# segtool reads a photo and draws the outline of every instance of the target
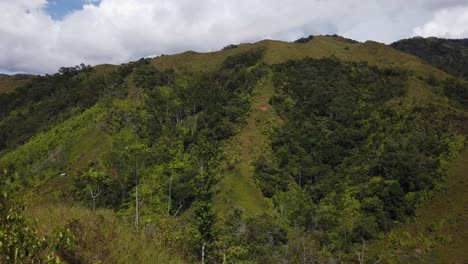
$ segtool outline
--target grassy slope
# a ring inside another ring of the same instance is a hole
[[[14,76],[4,75],[0,74],[0,93],[9,93],[13,91],[18,87],[28,82],[29,78],[18,78],[13,75]]]
[[[78,159],[84,155],[88,155],[90,151],[107,142],[104,131],[99,129],[98,124],[95,124],[95,120],[103,114],[103,110],[100,106],[96,106],[89,109],[80,115],[73,117],[58,125],[52,129],[46,132],[38,134],[25,144],[17,148],[13,151],[0,158],[0,166],[10,162],[24,164],[28,162],[26,157],[28,156],[37,163],[40,163],[47,159],[50,153],[59,150],[65,154],[66,162],[71,162]]]
[[[242,44],[237,48],[207,53],[201,53],[190,51],[179,54],[168,56],[157,57],[152,60],[153,65],[162,70],[167,69],[173,69],[184,72],[192,72],[209,71],[214,69],[220,65],[228,56],[240,53],[248,50],[254,47],[256,44]]]
[[[452,238],[452,242],[438,247],[431,253],[431,257],[438,259],[443,263],[466,263],[468,260],[468,252],[467,248],[468,242],[468,151],[465,151],[453,167],[452,171],[447,178],[447,182],[444,191],[438,194],[431,202],[431,204],[419,211],[417,219],[420,222],[429,225],[441,217],[449,220],[449,224],[443,227],[442,231],[450,234]]]
[[[217,187],[218,191],[214,198],[214,204],[215,210],[223,214],[229,211],[232,207],[239,208],[244,211],[247,216],[259,214],[267,210],[268,206],[259,189],[255,184],[253,167],[251,163],[255,160],[262,154],[268,155],[271,151],[267,133],[272,127],[281,123],[273,108],[268,104],[269,100],[275,93],[271,80],[271,73],[258,83],[254,90],[255,94],[249,115],[246,120],[246,124],[240,133],[229,142],[226,145],[225,153],[228,164],[224,171],[223,177]]]
[[[101,122],[96,122],[106,109],[98,105],[89,109],[80,115],[72,118],[60,124],[48,132],[42,133],[32,138],[29,142],[0,158],[0,168],[7,167],[9,163],[20,164],[23,169],[19,171],[20,175],[28,177],[27,183],[29,188],[28,192],[23,194],[25,202],[30,206],[40,208],[45,205],[52,206],[59,203],[61,199],[67,200],[73,181],[73,177],[80,174],[87,169],[90,162],[96,162],[102,154],[106,153],[111,147],[110,137],[109,133],[104,130]],[[58,176],[62,173],[66,173],[66,177]]]
[[[370,245],[368,254],[369,258],[377,259],[382,257],[385,263],[443,263],[464,264],[468,259],[468,253],[467,249],[468,241],[468,149],[458,158],[447,177],[446,182],[441,191],[435,193],[431,200],[417,210],[415,220],[401,226],[392,231],[393,235],[393,239],[390,235],[383,240]]]
[[[156,67],[163,69],[174,68],[181,71],[205,71],[213,69],[219,65],[224,59],[230,55],[237,54],[253,48],[261,47],[266,48],[265,61],[268,64],[275,64],[284,62],[290,59],[299,59],[307,57],[320,58],[334,56],[341,59],[351,61],[367,61],[369,64],[383,66],[402,66],[407,69],[414,71],[419,75],[426,76],[433,75],[437,78],[444,78],[449,76],[448,74],[427,64],[420,59],[412,55],[398,51],[386,45],[370,41],[363,43],[358,43],[352,44],[333,37],[318,36],[313,38],[309,43],[294,43],[272,40],[265,40],[252,44],[242,44],[237,48],[221,51],[209,53],[205,53],[187,52],[175,55],[155,58],[153,62]]]
[[[25,214],[32,218],[37,219],[45,235],[52,235],[54,231],[70,223],[74,223],[79,230],[76,245],[76,251],[79,255],[79,259],[85,261],[85,263],[108,263],[113,264],[122,263],[162,263],[175,264],[184,262],[175,255],[163,249],[163,246],[158,243],[153,239],[148,238],[143,232],[137,233],[132,227],[125,224],[111,211],[103,209],[99,209],[94,212],[87,208],[66,206],[59,204],[55,204],[45,203],[28,209]]]
[[[13,92],[16,88],[21,86],[27,83],[33,76],[9,75],[0,74],[0,93],[9,93]],[[101,73],[103,74],[108,73],[115,69],[118,66],[108,64],[104,64],[102,65],[98,65],[94,67],[94,68],[97,73]]]

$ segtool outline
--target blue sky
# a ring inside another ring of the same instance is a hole
[[[92,3],[96,4],[100,1],[96,1],[74,0],[49,0],[45,8],[45,11],[55,20],[62,20],[64,16],[73,12],[77,10],[79,10],[83,8],[84,4],[88,4],[92,2]]]

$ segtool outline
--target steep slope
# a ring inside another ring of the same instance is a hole
[[[138,250],[138,243],[146,244],[140,259],[143,263],[152,257],[151,246],[164,262],[172,253],[176,262],[198,262],[204,247],[208,262],[279,263],[357,261],[356,253],[385,237],[392,227],[411,220],[415,208],[438,186],[454,158],[463,146],[463,135],[467,133],[467,116],[457,92],[447,96],[443,91],[465,91],[466,84],[446,82],[450,75],[429,65],[417,57],[375,42],[358,43],[335,36],[318,36],[299,44],[269,40],[251,44],[242,44],[211,53],[189,52],[139,61],[119,66],[101,65],[90,72],[48,77],[43,81],[61,80],[50,94],[34,96],[24,102],[17,94],[18,103],[3,112],[13,129],[22,125],[21,113],[32,113],[45,104],[61,103],[59,95],[72,90],[80,93],[75,105],[66,105],[64,112],[43,110],[55,120],[39,128],[27,128],[10,140],[22,139],[5,149],[0,158],[0,183],[12,190],[14,198],[33,205],[26,215],[38,219],[42,230],[50,237],[74,220],[85,232],[71,232],[75,239],[74,252],[57,251],[63,259],[74,257],[84,262],[122,260],[131,260]],[[379,262],[381,250],[368,259]],[[49,119],[38,114],[39,125]],[[121,247],[119,243],[132,243],[136,247]],[[437,251],[432,255],[423,255],[437,261]],[[465,242],[461,238],[457,248],[462,248]],[[89,81],[98,78],[97,87]],[[450,228],[460,229],[455,222]],[[452,189],[462,198],[460,190]],[[393,260],[390,255],[384,262]]]
[[[467,209],[468,198],[466,191],[468,184],[468,152],[465,150],[456,161],[448,174],[447,173],[446,182],[438,192],[434,193],[433,197],[418,209],[414,220],[399,227],[392,231],[390,235],[383,240],[370,246],[368,254],[369,258],[384,259],[389,262],[394,263],[465,263],[468,258],[466,247],[468,244],[468,207]]]
[[[225,151],[226,159],[228,163],[224,170],[223,175],[218,185],[218,193],[214,198],[214,209],[225,216],[232,208],[237,208],[245,212],[245,216],[259,215],[268,211],[267,203],[264,198],[255,182],[253,161],[257,160],[262,155],[271,155],[271,151],[268,134],[273,128],[281,124],[281,121],[269,103],[269,101],[275,93],[271,79],[271,74],[269,74],[256,85],[249,114],[246,119],[246,123],[238,135],[226,143]]]
[[[435,88],[431,88],[427,81],[431,77],[442,80],[451,76],[428,65],[418,58],[395,50],[382,44],[373,42],[359,43],[351,43],[335,37],[315,37],[306,43],[290,43],[268,40],[253,44],[242,44],[238,47],[230,50],[225,55],[243,51],[250,47],[261,47],[265,49],[264,62],[270,65],[281,63],[291,59],[301,59],[306,57],[319,58],[324,58],[332,56],[347,61],[363,61],[381,67],[398,67],[414,72],[408,76],[407,83],[408,87],[407,96],[413,102],[445,105],[439,95],[434,94]],[[230,168],[235,171],[225,173],[220,183],[220,193],[218,197],[226,203],[231,203],[238,206],[243,210],[250,207],[250,211],[253,210],[260,214],[264,211],[255,206],[256,197],[249,181],[242,181],[243,177],[252,173],[245,169],[242,174],[238,175],[238,168],[247,168],[253,164],[252,159],[255,155],[244,155],[240,158]],[[178,55],[177,62],[170,57],[159,58],[155,59],[156,65],[163,62],[180,63],[179,71],[190,69],[203,70],[203,62],[210,58],[210,54],[191,53]],[[240,139],[233,140],[237,145],[237,154],[246,149],[252,150],[257,147],[251,145],[252,141],[244,145]],[[246,129],[237,137],[248,137],[251,119],[248,117]],[[216,52],[213,59],[220,62],[223,58],[223,52]],[[260,146],[264,144],[261,138],[256,138],[255,145]],[[447,113],[461,111],[452,107]],[[244,188],[238,188],[239,181],[245,184]],[[218,204],[224,204],[215,200],[215,209]],[[218,206],[220,211],[225,212],[225,208]],[[212,61],[208,60],[207,65],[210,67]]]
[[[447,177],[447,181],[443,189],[442,193],[437,194],[426,208],[422,208],[417,214],[416,221],[430,226],[438,217],[443,216],[443,219],[449,223],[442,227],[442,232],[450,236],[450,242],[437,247],[429,254],[436,259],[440,259],[444,263],[464,263],[468,258],[468,253],[466,250],[468,243],[468,197],[467,193],[468,185],[468,153],[466,150],[456,162]]]
[[[415,55],[428,63],[454,76],[468,80],[468,39],[444,39],[432,37],[428,38],[417,37],[413,38],[401,40],[391,44],[393,48]]]
[[[47,130],[71,117],[78,115],[93,105],[105,96],[114,96],[120,91],[117,89],[110,89],[110,87],[120,85],[118,78],[91,68],[85,67],[80,70],[75,70],[62,74],[55,74],[51,76],[34,76],[27,82],[10,93],[4,94],[0,94],[0,103],[2,107],[0,110],[0,153],[10,150],[26,142],[34,135],[40,132]]]

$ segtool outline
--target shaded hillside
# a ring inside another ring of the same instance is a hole
[[[391,263],[392,259],[378,244],[391,236],[403,237],[395,231],[404,223],[411,223],[420,208],[442,186],[453,161],[464,148],[468,125],[464,96],[468,90],[465,83],[411,55],[376,42],[359,43],[335,36],[317,36],[300,43],[266,40],[251,44],[232,45],[221,51],[209,53],[192,52],[141,60],[117,66],[103,65],[70,72],[65,68],[51,76],[36,77],[11,93],[0,95],[2,102],[0,129],[3,144],[0,159],[0,184],[7,194],[0,199],[0,217],[11,219],[21,216],[23,220],[1,222],[9,233],[0,235],[0,261],[8,262],[14,254],[16,245],[7,238],[26,237],[20,259],[40,261],[49,258],[68,263],[128,263],[134,261],[150,264],[155,258],[162,262],[199,263],[204,249],[206,263],[358,263],[366,256],[364,261]],[[427,251],[422,256],[436,260],[446,258]],[[23,217],[38,219],[37,225]]]
[[[446,181],[439,192],[435,193],[433,197],[416,211],[416,216],[414,221],[402,225],[394,230],[383,240],[370,246],[368,254],[370,258],[380,255],[385,255],[384,259],[396,263],[452,263],[457,264],[465,263],[468,258],[466,247],[468,243],[468,236],[467,227],[468,221],[467,198],[466,189],[468,185],[468,153],[466,150],[456,161],[447,176]]]
[[[0,104],[2,107],[0,110],[0,151],[7,149],[12,149],[26,142],[30,137],[39,132],[47,130],[73,116],[82,112],[93,105],[105,94],[115,93],[117,90],[109,91],[109,88],[114,87],[123,82],[123,77],[119,76],[121,80],[111,75],[104,75],[91,68],[84,68],[77,70],[74,68],[62,68],[65,69],[74,69],[69,71],[65,71],[52,75],[30,77],[28,82],[18,87],[9,93],[4,93],[0,94]]]
[[[454,76],[468,80],[468,39],[444,39],[431,37],[429,38],[416,37],[414,38],[401,40],[391,44],[392,47],[407,53],[412,54],[422,59],[428,63]]]
[[[13,92],[16,88],[21,86],[25,84],[26,82],[32,78],[32,76],[28,75],[21,74],[13,75],[6,75],[0,74],[0,94],[3,93],[8,93]]]

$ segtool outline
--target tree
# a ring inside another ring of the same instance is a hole
[[[83,175],[84,178],[86,183],[87,183],[87,187],[90,192],[90,195],[93,201],[93,211],[95,211],[96,205],[96,200],[101,193],[104,187],[108,185],[110,181],[109,177],[104,173],[99,171],[97,171],[91,168],[86,172]]]
[[[201,137],[191,150],[198,172],[193,181],[193,186],[196,200],[193,204],[196,225],[201,235],[201,247],[202,261],[205,257],[205,246],[213,241],[216,235],[216,231],[214,230],[215,216],[212,207],[212,201],[213,187],[215,182],[214,175],[214,167],[216,167],[216,160],[217,148],[205,138]]]
[[[138,230],[139,226],[139,218],[140,212],[139,210],[140,204],[138,196],[139,174],[139,170],[144,167],[145,160],[148,156],[149,151],[148,147],[144,144],[135,144],[125,148],[125,155],[128,159],[129,165],[133,167],[134,184],[135,192],[135,226]]]

